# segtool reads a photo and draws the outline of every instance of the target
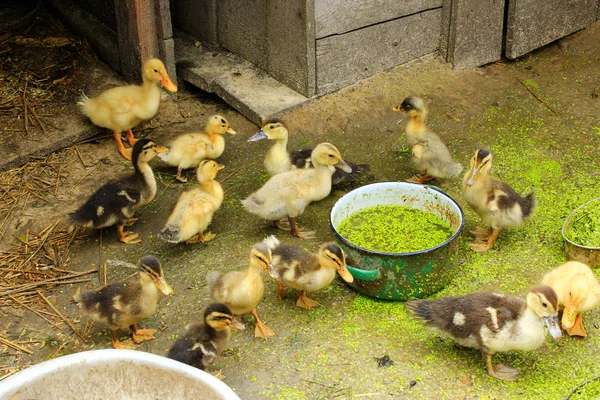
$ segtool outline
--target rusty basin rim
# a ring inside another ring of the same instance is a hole
[[[387,181],[374,183],[362,186],[347,193],[336,201],[330,212],[329,225],[338,240],[339,240],[349,247],[371,255],[399,258],[429,253],[437,250],[446,246],[458,237],[464,227],[465,219],[463,211],[459,204],[450,196],[437,187],[430,185],[423,185],[407,182],[401,182]],[[384,185],[387,186],[403,186],[410,185],[428,190],[434,190],[443,196],[457,207],[460,218],[460,224],[452,236],[445,241],[433,247],[414,252],[400,253],[388,253],[367,249],[357,245],[349,241],[338,232],[334,225],[333,218],[333,213],[337,204],[344,198],[359,190],[368,190],[371,186],[373,190]]]
[[[599,250],[600,252],[600,247],[596,247],[586,246],[575,242],[567,238],[566,231],[570,224],[573,217],[582,209],[594,202],[600,202],[600,197],[591,200],[581,205],[576,208],[569,214],[564,223],[562,227],[561,232],[563,239],[568,243],[578,248],[589,250]]]

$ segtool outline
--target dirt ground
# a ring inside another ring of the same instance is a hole
[[[599,195],[600,94],[600,23],[514,61],[503,61],[472,70],[454,71],[434,55],[374,76],[358,84],[320,98],[285,115],[291,134],[289,148],[294,149],[327,141],[337,146],[346,160],[370,164],[375,181],[399,181],[414,174],[403,135],[404,118],[390,109],[408,95],[420,95],[430,107],[429,125],[447,143],[455,158],[466,167],[476,148],[487,148],[495,154],[493,173],[523,194],[534,191],[539,202],[534,215],[522,228],[502,232],[493,250],[485,254],[472,253],[466,244],[472,239],[468,232],[480,222],[461,197],[459,179],[436,183],[464,207],[467,228],[461,233],[460,266],[452,283],[435,296],[459,295],[484,289],[523,296],[529,287],[539,282],[544,273],[566,261],[560,230],[565,218],[575,207]],[[407,314],[402,303],[378,301],[359,295],[336,279],[328,288],[310,296],[323,305],[309,311],[295,307],[297,292],[291,290],[282,301],[276,297],[276,285],[265,275],[266,291],[257,313],[277,335],[267,341],[254,339],[251,329],[234,333],[227,352],[213,365],[227,376],[225,381],[244,399],[501,399],[505,398],[542,399],[564,398],[579,384],[600,374],[600,310],[589,311],[584,318],[589,335],[584,339],[566,337],[532,352],[514,352],[495,356],[495,362],[505,362],[523,372],[517,382],[503,382],[488,376],[480,353],[454,345],[451,341],[427,329]],[[239,202],[268,179],[262,163],[268,143],[246,141],[259,128],[214,96],[182,88],[176,100],[166,98],[158,115],[135,132],[164,144],[178,134],[199,129],[208,116],[218,113],[228,119],[238,135],[226,137],[227,146],[219,161],[227,167],[220,174],[226,198],[209,229],[218,236],[205,245],[166,244],[157,237],[179,193],[195,183],[181,184],[173,179],[174,171],[157,161],[152,163],[159,184],[156,199],[136,215],[141,219],[129,229],[141,234],[141,245],[125,245],[117,241],[114,228],[73,236],[60,267],[77,273],[98,267],[99,273],[86,276],[87,282],[42,288],[45,295],[88,341],[84,343],[35,296],[26,297],[29,308],[46,310],[36,314],[4,295],[16,278],[15,271],[0,266],[3,280],[0,290],[0,336],[31,350],[32,355],[4,346],[0,361],[0,376],[10,374],[26,366],[72,352],[110,347],[110,336],[103,325],[91,323],[69,299],[78,287],[93,288],[102,284],[105,273],[108,282],[125,278],[135,271],[123,266],[102,267],[108,259],[136,264],[146,253],[158,256],[175,295],[160,299],[158,313],[140,325],[157,329],[156,339],[139,345],[138,350],[165,355],[185,325],[201,317],[204,307],[211,301],[205,275],[216,269],[226,271],[246,266],[251,245],[274,233],[285,243],[316,251],[320,243],[334,239],[328,224],[328,212],[342,192],[335,191],[327,198],[308,207],[299,224],[316,230],[318,239],[303,241],[277,230],[244,210]],[[65,149],[27,166],[0,174],[2,188],[0,224],[2,261],[17,251],[28,255],[27,239],[73,211],[102,183],[131,171],[131,165],[121,158],[108,131],[96,139]],[[49,263],[51,251],[39,244],[46,261],[19,265],[35,277]],[[595,381],[570,398],[600,397],[600,384]],[[105,87],[84,80],[72,90],[94,95]],[[114,76],[104,65],[94,60],[88,68]],[[48,181],[26,195],[23,188],[40,180]],[[394,365],[378,366],[378,359],[388,355]],[[86,75],[86,66],[79,66],[77,72]],[[53,321],[54,327],[39,314]]]

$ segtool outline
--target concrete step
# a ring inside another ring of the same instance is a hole
[[[185,81],[205,91],[214,93],[255,123],[259,125],[268,119],[280,117],[287,112],[311,100],[286,86],[241,57],[222,49],[214,50],[205,49],[196,42],[194,38],[178,31],[175,36],[175,56],[178,76]]]

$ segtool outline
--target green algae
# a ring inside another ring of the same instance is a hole
[[[571,218],[571,221],[565,232],[565,236],[574,243],[589,247],[600,247],[600,200],[596,201],[593,201],[579,209],[577,211]]]
[[[339,233],[349,241],[363,248],[386,253],[405,253],[418,251],[434,247],[444,242],[452,236],[453,231],[443,219],[431,213],[409,207],[393,205],[385,205],[362,209],[354,213],[342,221],[337,228]]]

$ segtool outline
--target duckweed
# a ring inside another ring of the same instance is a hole
[[[383,205],[363,209],[351,215],[342,221],[338,227],[339,233],[351,242],[361,247],[371,250],[389,253],[407,253],[431,248],[444,242],[452,236],[454,230],[441,218],[431,213],[409,207],[393,205]]]
[[[566,237],[573,242],[588,247],[600,247],[600,200],[593,201],[583,207],[573,215],[571,224],[570,224],[565,233]]]

